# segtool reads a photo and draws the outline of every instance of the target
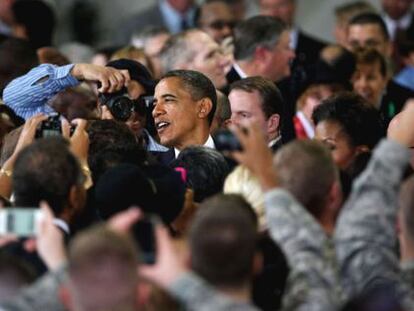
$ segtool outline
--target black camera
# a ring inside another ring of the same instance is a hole
[[[237,137],[234,134],[234,133],[227,129],[222,129],[217,131],[214,135],[214,140],[215,146],[218,151],[242,151],[243,149],[241,144]]]
[[[35,138],[41,138],[50,137],[61,136],[62,134],[62,129],[60,116],[59,114],[55,114],[48,117],[48,119],[44,120],[36,130]],[[70,129],[70,135],[72,135],[75,130],[75,126],[71,126]]]
[[[150,109],[152,104],[152,96],[141,96],[135,100],[130,99],[126,89],[121,90],[121,91],[113,93],[103,93],[99,95],[99,99],[101,104],[107,106],[112,115],[116,120],[124,122],[128,120],[131,116],[134,111],[140,115],[145,116]]]

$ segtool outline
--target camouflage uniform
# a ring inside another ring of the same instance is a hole
[[[340,265],[341,277],[345,294],[351,297],[377,285],[396,285],[399,292],[403,294],[405,305],[411,308],[414,306],[413,285],[413,267],[405,267],[403,271],[411,271],[404,278],[399,263],[396,229],[397,205],[398,192],[404,170],[409,162],[410,156],[409,150],[390,140],[383,140],[374,152],[371,160],[366,169],[354,183],[351,195],[340,214],[335,233],[335,242],[338,260]]]
[[[306,211],[287,191],[280,189],[275,189],[265,193],[266,216],[269,230],[272,237],[282,249],[286,256],[290,267],[290,272],[287,283],[287,289],[283,298],[283,310],[331,311],[337,309],[341,301],[339,283],[339,275],[337,271],[334,247],[332,241],[326,234],[313,216]]]

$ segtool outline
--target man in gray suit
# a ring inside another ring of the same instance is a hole
[[[143,11],[139,12],[131,17],[120,29],[116,39],[119,43],[124,44],[128,43],[134,31],[150,26],[161,26],[167,28],[172,33],[177,33],[195,26],[195,17],[197,8],[193,0],[159,0],[156,4]]]

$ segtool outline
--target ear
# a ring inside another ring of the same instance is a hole
[[[280,126],[280,115],[278,114],[274,114],[270,116],[267,121],[267,130],[268,134],[274,133],[278,131]]]
[[[198,116],[200,119],[204,119],[207,118],[213,106],[212,101],[208,98],[204,98],[198,101]]]
[[[257,60],[262,60],[266,59],[269,51],[265,47],[261,46],[257,46],[254,52],[254,59]]]
[[[61,285],[58,290],[58,295],[59,299],[62,303],[64,306],[66,310],[73,310],[73,303],[71,295],[69,290],[67,286],[65,285]]]

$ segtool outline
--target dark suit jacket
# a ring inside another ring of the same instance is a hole
[[[383,97],[381,103],[380,110],[385,120],[385,124],[387,127],[389,123],[394,116],[401,111],[407,100],[414,97],[414,92],[411,90],[399,84],[392,80],[391,79],[387,86],[385,95]]]
[[[297,45],[295,50],[296,56],[296,63],[306,66],[312,65],[316,62],[319,57],[320,51],[327,45],[325,43],[305,34],[301,31],[299,31],[298,36],[298,40]]]

